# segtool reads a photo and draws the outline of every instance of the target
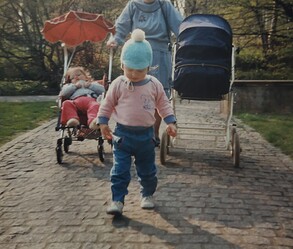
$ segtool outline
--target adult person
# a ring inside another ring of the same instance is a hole
[[[116,31],[115,35],[108,40],[107,45],[109,47],[116,47],[124,44],[126,38],[134,29],[142,29],[145,33],[146,39],[151,45],[153,53],[153,62],[149,73],[157,78],[163,85],[166,94],[168,98],[170,97],[172,62],[170,43],[171,32],[177,36],[179,31],[179,27],[183,19],[180,13],[172,4],[169,0],[130,0],[125,7],[115,23]],[[159,130],[161,122],[161,118],[156,110],[155,118],[156,116],[156,121],[154,125],[154,134],[158,146],[160,142],[159,135]]]

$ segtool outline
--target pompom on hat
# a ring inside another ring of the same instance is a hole
[[[132,33],[131,37],[124,45],[122,49],[121,56],[121,63],[127,67],[133,69],[138,69],[138,70],[147,68],[151,66],[152,62],[152,56],[153,58],[152,50],[151,46],[149,42],[145,40],[145,34],[143,30],[139,29],[135,29]]]

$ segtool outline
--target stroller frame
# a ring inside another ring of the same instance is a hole
[[[69,153],[69,148],[73,141],[82,141],[86,139],[97,140],[98,142],[97,149],[99,158],[101,162],[104,162],[105,158],[104,139],[101,134],[100,130],[95,130],[89,129],[88,125],[82,124],[76,127],[72,127],[61,125],[61,116],[63,99],[60,96],[57,101],[58,102],[59,112],[57,123],[55,129],[56,131],[60,131],[60,133],[55,150],[56,152],[57,162],[62,165],[63,159],[63,149],[65,153]],[[75,46],[69,58],[68,54],[68,50],[65,44],[62,44],[64,51],[64,71],[62,79],[60,85],[60,90],[65,83],[65,76],[74,55],[76,47]],[[113,52],[111,48],[109,59],[109,75],[108,80],[111,80],[111,70],[112,68]],[[79,115],[81,120],[86,118],[82,115]],[[108,140],[108,142],[111,146],[111,141]]]
[[[225,135],[225,148],[230,151],[232,158],[234,167],[239,167],[240,163],[240,156],[241,150],[240,145],[239,136],[236,129],[237,127],[236,123],[231,123],[233,115],[233,108],[235,92],[233,92],[233,86],[235,78],[235,55],[236,49],[232,43],[231,60],[231,67],[229,83],[229,89],[227,93],[217,100],[223,101],[228,105],[227,116],[225,122],[225,129],[224,127]],[[174,146],[176,138],[172,138],[164,131],[161,138],[160,151],[160,163],[165,166],[167,157],[170,153],[170,149],[177,146]],[[188,100],[189,102],[195,100],[203,101],[216,100],[216,99],[201,98],[189,96],[185,97],[181,97],[175,89],[172,89],[171,94],[171,100],[173,109],[176,116],[176,99],[179,98],[180,102],[184,100]],[[173,63],[172,72],[172,79],[174,80],[175,67],[176,55],[178,43],[173,44],[173,58],[172,65]],[[197,14],[190,16],[203,16],[207,17],[211,16],[212,18],[216,15],[205,15]],[[180,127],[180,120],[178,120],[177,127],[180,135]],[[184,127],[184,129],[196,129],[194,128],[188,128]],[[210,130],[217,130],[212,128],[207,129]],[[189,18],[188,16],[185,20]]]
[[[85,42],[99,42],[105,40],[109,34],[113,35],[115,32],[115,27],[112,23],[105,19],[103,15],[94,13],[70,10],[70,11],[64,14],[46,21],[42,30],[43,35],[46,40],[51,43],[61,42],[63,49],[64,61],[63,76],[60,83],[60,90],[61,90],[66,81],[65,77],[70,64],[76,51],[77,46],[81,45]],[[64,151],[68,154],[69,148],[73,140],[82,141],[85,139],[94,139],[99,141],[98,146],[99,157],[102,162],[104,161],[104,154],[103,139],[100,130],[90,130],[87,124],[87,118],[83,112],[83,115],[79,115],[81,125],[77,127],[68,127],[61,124],[62,103],[66,100],[60,97],[55,101],[58,102],[59,112],[58,120],[55,129],[57,131],[61,131],[57,141],[57,145],[55,149],[58,163],[61,164],[63,159],[63,152],[62,147],[64,147]],[[112,60],[112,50],[110,56],[109,74],[111,74]],[[68,47],[73,49],[69,59],[68,52]]]
[[[73,127],[61,125],[60,120],[62,110],[60,105],[58,120],[55,129],[56,131],[60,131],[60,134],[58,139],[57,140],[57,144],[55,149],[56,153],[57,161],[61,165],[63,161],[63,148],[65,153],[69,153],[69,148],[73,141],[85,141],[83,140],[88,139],[97,140],[98,142],[97,149],[99,158],[101,162],[104,162],[104,156],[105,152],[104,147],[104,140],[101,135],[100,130],[94,130],[90,129],[87,125],[82,124],[76,127]],[[82,118],[84,117],[80,115],[78,115]],[[62,105],[62,102],[59,103]]]

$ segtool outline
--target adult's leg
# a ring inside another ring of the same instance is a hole
[[[171,56],[171,52],[169,51],[154,50],[153,53],[153,67],[158,66],[156,69],[150,71],[150,74],[156,77],[162,84],[164,88],[166,94],[169,99],[170,95],[170,89],[172,80],[171,76],[172,68]],[[155,115],[156,120],[154,126],[154,134],[156,139],[157,144],[155,145],[159,145],[160,141],[159,139],[160,135],[159,133],[161,122],[161,118],[156,110]]]

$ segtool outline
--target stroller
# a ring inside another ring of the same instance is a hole
[[[62,144],[65,153],[69,153],[69,147],[73,141],[83,141],[86,139],[90,139],[97,140],[98,144],[97,148],[100,161],[104,163],[104,140],[101,135],[100,130],[90,129],[88,125],[87,114],[81,111],[82,110],[77,110],[78,118],[79,116],[80,125],[76,126],[61,125],[61,118],[62,112],[67,111],[62,107],[63,103],[66,99],[59,97],[58,102],[59,110],[60,108],[57,124],[55,128],[56,131],[60,131],[60,135],[57,141],[56,154],[57,158],[57,162],[61,165],[63,157]],[[102,95],[98,95],[100,96],[96,100],[98,103],[101,99]]]
[[[175,48],[173,60],[173,86],[172,97],[174,112],[176,108],[176,100],[175,95],[177,94],[180,101],[184,100],[193,101],[220,101],[228,99],[229,110],[227,115],[225,131],[226,132],[225,141],[225,147],[232,153],[234,167],[239,167],[240,158],[240,148],[239,137],[236,131],[236,124],[230,124],[233,113],[233,99],[234,95],[232,87],[234,82],[234,47],[232,43],[232,31],[228,22],[220,16],[208,14],[194,14],[184,19],[179,29],[179,33],[176,44],[173,48]],[[163,165],[166,161],[166,154],[169,154],[169,149],[174,146],[168,135],[164,132],[162,136],[160,150],[160,159]],[[178,134],[180,134],[180,119],[178,125]]]
[[[64,57],[64,73],[60,85],[60,90],[66,82],[65,76],[76,50],[77,46],[87,41],[94,42],[104,41],[108,34],[114,34],[115,30],[114,25],[105,19],[104,19],[103,15],[77,11],[70,11],[65,14],[47,21],[46,21],[42,32],[46,40],[52,43],[62,42]],[[86,114],[79,113],[80,125],[76,127],[69,127],[65,125],[61,125],[60,119],[61,117],[63,98],[58,98],[58,107],[60,108],[58,120],[55,129],[56,131],[60,131],[60,135],[57,141],[57,145],[55,149],[58,163],[61,164],[63,160],[63,148],[65,153],[69,153],[69,148],[73,141],[82,141],[86,139],[93,139],[98,141],[97,149],[99,158],[101,162],[104,162],[104,140],[101,135],[100,130],[93,130],[88,127]],[[111,50],[110,56],[109,73],[108,81],[111,80],[112,59],[113,55]],[[72,48],[72,50],[70,58],[68,48]]]

